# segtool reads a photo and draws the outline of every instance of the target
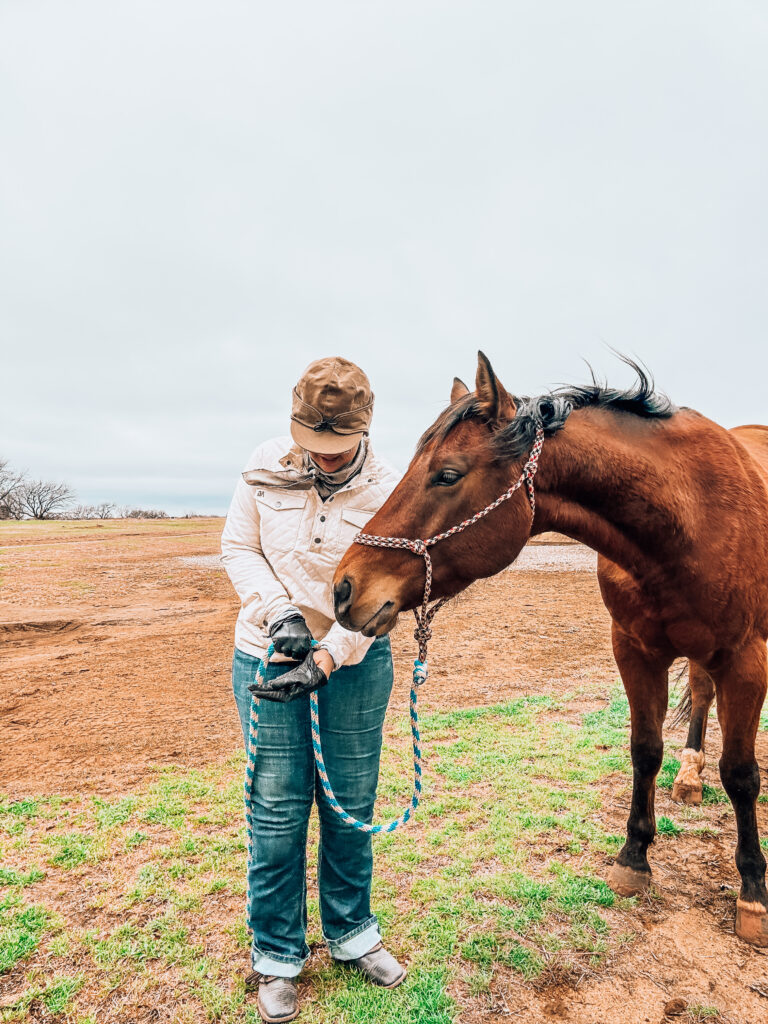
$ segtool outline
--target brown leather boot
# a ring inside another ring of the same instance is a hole
[[[405,979],[408,973],[389,952],[385,950],[380,941],[376,946],[363,956],[348,962],[353,966],[374,984],[390,989],[397,988]]]
[[[257,1006],[262,1019],[269,1024],[283,1024],[296,1018],[299,1013],[297,987],[297,978],[286,978],[271,976],[262,976],[259,986]]]

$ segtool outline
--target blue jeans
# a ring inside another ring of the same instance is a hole
[[[350,961],[368,952],[380,939],[377,920],[370,907],[372,868],[372,837],[346,826],[327,801],[316,773],[311,738],[309,696],[285,703],[260,701],[253,806],[254,830],[254,857],[248,868],[247,920],[253,934],[252,965],[260,974],[297,977],[310,952],[306,942],[306,851],[308,823],[314,799],[318,805],[320,832],[318,859],[318,883],[323,934],[334,959]],[[378,778],[383,722],[393,682],[393,667],[388,637],[376,639],[361,664],[339,668],[317,693],[323,754],[330,781],[339,802],[354,818],[371,822]],[[233,689],[241,721],[246,749],[251,697],[247,687],[254,679],[260,659],[235,649],[232,671]],[[267,667],[266,677],[271,680],[293,666],[275,663]]]

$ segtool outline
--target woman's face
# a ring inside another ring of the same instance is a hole
[[[321,454],[310,451],[308,453],[313,461],[323,472],[330,473],[336,472],[352,461],[357,452],[358,446],[354,447],[341,453],[334,455]]]

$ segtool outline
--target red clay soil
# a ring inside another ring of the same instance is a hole
[[[0,651],[3,657],[0,690],[0,790],[10,795],[92,790],[112,792],[140,783],[151,764],[204,764],[237,746],[240,737],[229,678],[237,600],[225,573],[205,565],[191,565],[181,559],[217,554],[222,521],[217,519],[117,525],[39,524],[38,532],[0,523]],[[580,680],[606,679],[606,693],[617,676],[610,649],[607,615],[599,599],[595,578],[589,573],[514,571],[497,577],[477,585],[439,614],[430,651],[431,677],[421,696],[421,708],[492,704],[523,693],[572,689]],[[398,683],[392,707],[406,709],[414,646],[411,617],[406,616],[392,636]]]

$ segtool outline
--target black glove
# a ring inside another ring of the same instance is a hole
[[[327,684],[328,678],[315,662],[314,656],[310,653],[301,664],[276,678],[264,681],[262,685],[254,683],[249,686],[250,691],[256,698],[279,702],[286,702],[318,689]]]
[[[296,612],[272,625],[268,631],[273,643],[275,651],[297,661],[304,661],[311,648],[312,636],[302,615]]]

